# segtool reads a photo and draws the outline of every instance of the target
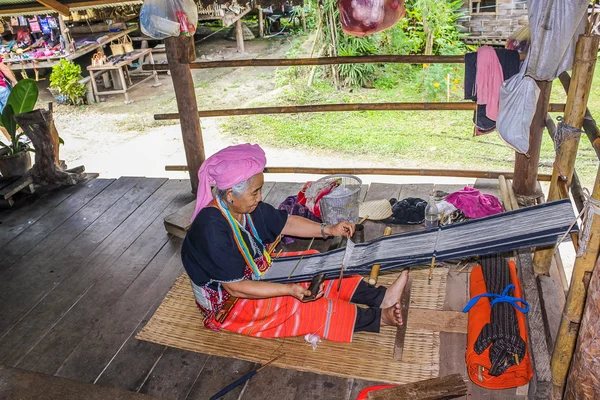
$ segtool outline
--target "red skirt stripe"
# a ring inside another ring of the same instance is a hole
[[[337,289],[338,279],[325,281],[326,295],[316,301],[303,303],[290,296],[286,296],[266,299],[242,299],[236,304],[223,324],[216,323],[222,329],[250,336],[270,338],[281,337],[303,336],[307,334],[316,334],[322,338],[328,340],[342,342],[351,342],[356,316],[356,306],[349,302],[362,278],[358,276],[343,278],[339,293]],[[309,282],[302,285],[307,287]]]

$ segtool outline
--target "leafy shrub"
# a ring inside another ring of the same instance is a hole
[[[86,92],[86,86],[78,82],[82,79],[81,72],[81,67],[70,61],[61,58],[61,61],[52,68],[52,72],[50,76],[50,88],[66,99],[66,103],[78,105],[83,103],[83,97]]]

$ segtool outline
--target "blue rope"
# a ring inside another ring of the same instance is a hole
[[[481,298],[485,297],[492,298],[490,305],[492,308],[495,304],[503,302],[511,303],[516,309],[525,314],[529,311],[530,307],[528,303],[524,299],[518,298],[512,296],[508,296],[509,290],[512,290],[516,287],[512,284],[509,284],[504,290],[501,295],[492,293],[486,293],[473,297],[461,312],[468,312]],[[517,303],[521,303],[524,307],[518,305]]]

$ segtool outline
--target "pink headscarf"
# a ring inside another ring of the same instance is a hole
[[[231,146],[221,150],[204,161],[198,173],[199,183],[197,193],[197,201],[195,210],[191,220],[192,222],[198,213],[212,201],[211,185],[216,184],[217,188],[221,190],[228,189],[239,183],[248,179],[257,174],[262,172],[266,164],[266,158],[263,150],[259,145],[243,144]]]

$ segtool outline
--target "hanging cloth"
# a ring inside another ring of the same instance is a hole
[[[477,104],[485,104],[487,117],[492,120],[496,120],[498,113],[499,97],[500,87],[503,81],[503,74],[502,67],[496,54],[493,48],[489,46],[483,46],[478,49],[477,54],[477,65],[476,84]]]
[[[587,19],[587,10],[590,0],[529,0],[527,5],[529,17],[531,41],[527,57],[519,73],[504,84],[500,94],[500,108],[497,121],[498,131],[501,136],[512,148],[521,153],[527,153],[529,149],[529,130],[535,111],[540,90],[534,80],[552,80],[563,72],[571,69],[574,61],[575,47],[578,36],[584,32]]]

